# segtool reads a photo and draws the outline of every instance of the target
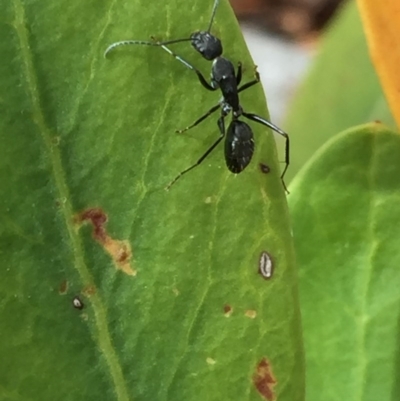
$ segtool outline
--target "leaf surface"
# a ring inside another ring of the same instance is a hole
[[[2,62],[0,66],[0,251],[1,259],[0,306],[2,322],[0,333],[0,398],[10,400],[172,400],[259,400],[277,397],[281,400],[303,400],[304,375],[296,274],[286,201],[281,184],[272,133],[252,122],[257,149],[250,167],[237,177],[226,170],[222,145],[200,166],[182,178],[167,192],[163,188],[180,172],[195,162],[218,137],[217,114],[182,136],[174,131],[186,126],[219,101],[219,93],[208,93],[198,82],[196,75],[159,48],[134,46],[116,49],[106,61],[102,53],[111,42],[124,39],[179,38],[208,26],[212,2],[169,1],[160,3],[90,0],[85,2],[14,0],[2,1],[0,27]],[[245,65],[244,82],[253,80],[253,66],[230,8],[224,2],[219,9],[213,31],[224,39],[226,56]],[[260,86],[241,93],[247,111],[267,115]],[[178,53],[197,65],[208,76],[211,64],[200,58],[187,42],[174,46]],[[268,252],[273,259],[274,275],[267,281],[258,272],[261,252]],[[270,174],[262,173],[260,162],[269,166]]]
[[[400,213],[400,189],[399,185],[400,167],[400,139],[398,135],[381,124],[369,124],[345,132],[327,143],[302,170],[291,185],[290,206],[293,222],[295,245],[299,265],[301,302],[305,341],[308,401],[331,401],[341,399],[364,401],[380,400],[393,401],[400,399],[400,390],[398,378],[399,362],[398,322],[400,311],[400,298],[398,288],[400,277],[399,225]]]

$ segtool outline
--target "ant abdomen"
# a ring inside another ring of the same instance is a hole
[[[254,152],[254,146],[253,133],[249,125],[242,121],[236,120],[232,120],[228,128],[228,129],[225,141],[225,159],[228,169],[233,173],[237,174],[243,171],[247,167],[251,160]]]

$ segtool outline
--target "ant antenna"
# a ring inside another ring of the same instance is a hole
[[[191,41],[191,38],[183,39],[178,39],[161,42],[155,40],[153,41],[148,41],[130,40],[126,40],[115,42],[108,46],[104,53],[104,57],[107,58],[108,53],[117,47],[127,45],[139,45],[158,46],[162,46],[175,43],[187,41]]]
[[[211,19],[209,25],[207,32],[210,32],[212,24],[213,24],[214,19],[216,12],[216,10],[219,4],[219,0],[215,0],[214,3],[212,13]]]
[[[218,38],[216,38],[209,34],[213,23],[220,0],[214,0],[214,3],[211,18],[207,31],[195,32],[188,38],[178,39],[163,41],[158,41],[151,37],[152,41],[126,40],[115,42],[108,46],[104,53],[104,57],[107,58],[108,53],[117,47],[128,45],[143,45],[164,47],[164,46],[181,42],[190,41],[196,50],[202,54],[207,59],[211,61],[222,54],[222,47]],[[207,52],[203,46],[210,48]],[[168,49],[167,51],[172,54]],[[212,43],[206,43],[210,41]]]

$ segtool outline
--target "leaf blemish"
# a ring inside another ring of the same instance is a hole
[[[82,310],[84,308],[84,304],[83,303],[78,296],[75,296],[72,301],[74,308],[79,309],[77,310]]]
[[[66,203],[66,199],[64,198],[60,198],[62,199],[56,199],[55,202],[56,207],[58,207],[58,208],[64,204]]]
[[[256,318],[257,314],[258,313],[254,310],[246,310],[245,315],[247,317],[252,319]]]
[[[52,138],[52,143],[54,146],[58,146],[59,145],[61,141],[61,137],[60,136],[56,136]]]
[[[97,290],[95,286],[93,285],[87,285],[82,291],[82,292],[85,296],[89,297],[96,294]]]
[[[233,309],[230,305],[226,304],[225,306],[224,304],[224,313],[225,317],[230,317],[233,311]]]
[[[207,364],[211,365],[215,365],[216,364],[216,360],[210,357],[209,356],[206,360]]]
[[[259,263],[259,272],[263,278],[267,280],[271,278],[273,274],[274,267],[271,256],[265,251],[264,251],[260,254]]]
[[[61,295],[65,295],[67,293],[68,289],[68,282],[67,280],[63,280],[60,284],[59,287],[59,294]]]
[[[266,400],[271,401],[275,400],[275,394],[273,388],[277,383],[277,382],[273,374],[270,362],[266,358],[262,358],[256,367],[256,371],[253,377],[253,381],[254,385],[261,396]]]
[[[109,236],[105,228],[108,218],[104,211],[100,208],[89,208],[78,214],[75,220],[79,224],[90,222],[93,226],[93,238],[102,245],[105,250],[111,257],[117,269],[122,271],[126,274],[132,276],[136,275],[136,270],[132,269],[130,261],[132,257],[132,251],[129,242],[125,240],[116,240]]]
[[[87,313],[81,313],[80,316],[83,321],[88,321],[88,319],[89,317]]]
[[[262,173],[267,174],[270,172],[270,167],[263,163],[259,163],[259,167]]]

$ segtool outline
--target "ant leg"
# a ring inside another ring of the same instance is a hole
[[[202,116],[198,119],[192,124],[188,126],[183,129],[175,131],[177,132],[175,133],[182,133],[194,127],[200,123],[208,117],[213,113],[220,108],[220,106],[219,104],[214,106]]]
[[[225,125],[224,120],[225,116],[221,116],[218,120],[218,125],[220,132],[220,136],[214,143],[200,158],[197,162],[188,168],[184,170],[180,173],[167,185],[165,189],[169,190],[173,184],[185,174],[196,167],[200,165],[207,157],[217,146],[222,140],[224,138],[225,134]]]
[[[236,83],[238,87],[240,83],[242,78],[242,65],[240,61],[238,64],[238,69],[236,75]]]
[[[243,87],[238,88],[238,93],[249,88],[250,87],[255,85],[259,83],[260,81],[260,77],[258,71],[256,69],[258,67],[255,67],[255,79],[254,80],[247,83],[242,86]]]
[[[251,81],[243,85],[242,87],[238,88],[238,93],[243,91],[259,83],[259,81],[258,80],[255,80]]]
[[[289,166],[290,162],[290,146],[289,135],[278,127],[269,121],[257,115],[250,113],[243,112],[242,115],[251,120],[262,124],[268,127],[277,133],[285,138],[285,167],[280,177],[282,181],[285,190],[288,194],[289,192],[284,182],[284,176]]]
[[[218,88],[213,86],[207,82],[207,81],[199,70],[191,64],[181,57],[175,53],[166,46],[162,44],[158,44],[161,48],[167,52],[177,60],[181,62],[183,64],[188,68],[194,71],[197,75],[199,80],[203,87],[204,87],[208,90],[213,91],[217,90]]]

